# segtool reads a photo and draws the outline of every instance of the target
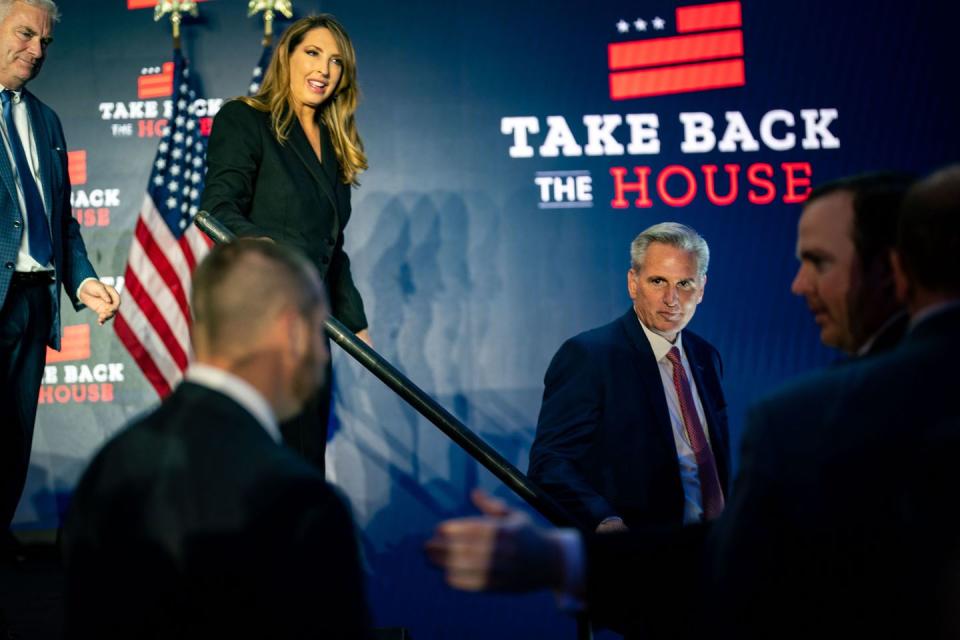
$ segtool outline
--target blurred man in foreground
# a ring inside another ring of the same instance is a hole
[[[791,286],[793,294],[804,297],[820,329],[822,342],[851,356],[862,356],[881,352],[896,345],[906,332],[908,321],[906,310],[895,294],[890,254],[896,242],[898,215],[903,198],[912,181],[911,176],[895,173],[871,173],[835,180],[815,188],[804,204],[797,231],[797,255],[800,265]]]
[[[68,638],[204,638],[225,637],[292,638],[360,638],[366,635],[366,613],[354,531],[348,509],[316,470],[282,444],[278,421],[297,413],[322,382],[328,357],[322,326],[328,310],[319,275],[306,259],[278,245],[252,239],[215,247],[194,273],[192,301],[195,360],[182,385],[156,410],[124,430],[98,453],[77,486],[63,539],[66,573],[66,634]]]

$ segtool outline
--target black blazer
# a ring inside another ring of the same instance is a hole
[[[62,538],[66,572],[66,638],[182,638],[245,637],[268,638],[366,638],[367,620],[355,533],[348,510],[319,473],[286,448],[279,446],[247,411],[227,396],[192,383],[184,383],[155,411],[114,437],[93,460],[76,489]]]
[[[960,410],[956,364],[960,359],[960,305],[923,320],[892,350],[803,378],[757,404],[750,413],[743,441],[740,470],[723,516],[710,525],[663,531],[635,531],[623,536],[592,536],[587,539],[588,599],[594,612],[615,618],[629,615],[671,632],[700,626],[690,637],[751,638],[960,638],[960,512],[957,508],[957,471],[960,458]]]
[[[606,516],[622,516],[629,527],[683,523],[684,497],[675,443],[658,365],[632,307],[620,318],[607,325],[582,333],[563,344],[550,364],[545,377],[545,390],[535,438],[530,455],[529,476],[591,530]],[[705,412],[711,444],[716,459],[721,485],[726,488],[729,470],[729,441],[725,399],[720,384],[722,368],[718,351],[691,331],[683,331],[683,344]]]
[[[351,214],[350,186],[342,182],[336,155],[326,128],[321,125],[322,164],[317,157],[295,117],[287,141],[281,145],[272,134],[269,113],[257,111],[236,99],[226,103],[216,115],[209,140],[206,176],[201,208],[208,211],[238,236],[265,236],[299,249],[314,262],[327,286],[331,300],[333,315],[355,332],[367,327],[362,300],[351,276],[349,259],[343,248],[343,233]]]

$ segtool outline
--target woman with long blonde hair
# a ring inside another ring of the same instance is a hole
[[[351,276],[349,259],[343,248],[343,232],[351,213],[350,191],[368,165],[354,117],[358,102],[356,55],[346,30],[330,15],[324,14],[296,20],[280,37],[257,95],[228,101],[216,115],[209,141],[207,161],[208,168],[202,206],[238,236],[264,237],[300,249],[316,266],[327,285],[333,315],[364,340],[370,342],[362,300]],[[322,469],[330,397],[329,385],[296,423],[281,426],[286,440]]]

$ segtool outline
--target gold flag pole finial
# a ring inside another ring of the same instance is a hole
[[[158,0],[155,9],[154,18],[155,22],[160,20],[169,12],[173,30],[174,44],[175,48],[179,48],[180,42],[180,26],[183,13],[188,13],[195,18],[198,14],[197,2],[194,0]]]
[[[277,11],[287,18],[291,18],[293,14],[292,5],[292,0],[250,0],[248,7],[248,17],[253,17],[256,13],[263,12],[264,26],[264,34],[263,43],[265,46],[272,43],[273,29],[273,21]]]

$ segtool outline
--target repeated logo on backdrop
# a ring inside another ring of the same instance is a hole
[[[88,155],[86,149],[68,151],[68,172],[72,188],[71,195],[71,206],[74,217],[82,227],[108,227],[111,223],[111,215],[117,208],[122,206],[119,188],[111,187],[103,187],[96,183],[88,186]]]
[[[173,63],[168,61],[153,67],[141,68],[136,81],[137,100],[114,100],[101,102],[98,106],[101,120],[109,122],[109,130],[113,137],[159,138],[163,136],[173,109]],[[194,101],[194,107],[200,119],[201,135],[208,136],[212,127],[212,121],[225,99],[221,98],[199,98]]]
[[[88,403],[112,403],[115,398],[115,384],[124,381],[124,362],[91,362],[91,326],[87,324],[63,326],[62,349],[58,352],[48,348],[45,370],[39,394],[39,405]],[[102,278],[113,284],[115,279]]]
[[[626,39],[608,45],[609,99],[619,105],[638,105],[628,111],[586,114],[575,123],[560,115],[530,115],[501,117],[500,131],[509,140],[508,155],[517,159],[602,157],[629,158],[610,165],[600,187],[591,171],[581,166],[534,172],[533,184],[540,209],[592,208],[597,202],[615,209],[689,206],[695,203],[723,207],[739,203],[758,205],[802,203],[810,192],[814,171],[809,152],[839,150],[841,142],[831,127],[840,118],[836,107],[790,108],[774,103],[760,118],[750,119],[739,110],[663,112],[657,110],[657,96],[720,90],[735,91],[747,83],[740,1],[678,6],[671,21],[659,16],[622,18],[613,25],[613,31]],[[668,128],[680,136],[679,153],[691,157],[688,163],[656,163],[662,151],[661,132]],[[743,162],[744,156],[761,150],[783,156],[776,162]],[[697,162],[696,157],[714,153],[729,154],[730,162]],[[599,198],[598,186],[609,194]]]

